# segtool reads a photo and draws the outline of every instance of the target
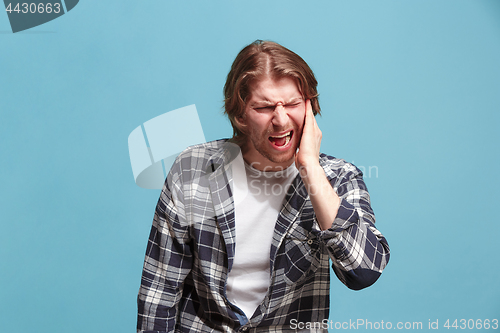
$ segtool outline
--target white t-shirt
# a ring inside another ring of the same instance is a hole
[[[226,293],[229,301],[240,308],[250,318],[267,293],[270,282],[270,249],[276,221],[285,196],[291,183],[298,173],[294,164],[282,171],[274,172],[268,172],[260,171],[245,163],[240,152],[237,158],[232,162],[233,188],[235,207],[236,248],[233,265],[228,277]]]

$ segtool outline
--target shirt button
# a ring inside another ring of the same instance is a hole
[[[243,332],[246,332],[248,329],[248,327],[244,327],[240,330]]]
[[[313,240],[311,239],[310,238],[307,242],[307,244],[312,245],[313,244]]]

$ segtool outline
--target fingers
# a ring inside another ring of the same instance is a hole
[[[309,99],[307,100],[306,101],[306,109],[305,116],[306,118],[312,114],[314,117],[313,111],[312,113],[312,108],[310,99]]]
[[[311,103],[308,98],[305,102],[305,110],[303,128],[297,153],[295,157],[296,166],[299,167],[311,166],[319,163],[319,159],[321,139],[321,134],[313,112]]]
[[[317,125],[313,111],[310,99],[308,99],[307,101],[306,99],[306,103],[305,122],[304,127],[307,126],[311,126],[312,128],[316,128],[317,126]]]
[[[305,111],[304,120],[304,128],[311,125],[311,119],[312,109],[311,104],[309,99],[307,100],[306,101]],[[313,116],[314,118],[314,115]]]

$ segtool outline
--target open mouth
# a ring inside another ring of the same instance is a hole
[[[271,136],[269,137],[269,141],[274,145],[278,147],[283,147],[287,145],[291,140],[293,133],[293,131],[292,130],[288,131],[288,132],[278,136]]]

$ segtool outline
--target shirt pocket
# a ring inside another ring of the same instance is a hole
[[[300,282],[308,276],[313,275],[319,265],[320,249],[320,243],[317,237],[312,233],[292,233],[294,234],[287,235],[284,240],[283,264],[285,281],[289,284],[295,284]]]

